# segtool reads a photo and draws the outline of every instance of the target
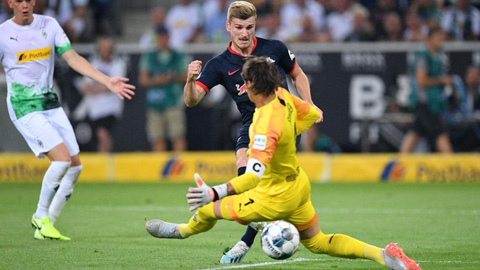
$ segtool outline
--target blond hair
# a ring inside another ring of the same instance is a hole
[[[255,6],[251,3],[246,1],[235,1],[230,4],[230,5],[228,9],[227,20],[228,21],[230,22],[233,18],[237,18],[243,20],[245,20],[253,16],[257,18],[256,10]]]

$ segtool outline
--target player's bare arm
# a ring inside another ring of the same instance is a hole
[[[70,67],[82,75],[86,76],[104,85],[111,91],[116,94],[121,99],[126,98],[130,100],[135,93],[134,92],[135,86],[126,83],[130,79],[121,77],[109,77],[102,73],[96,69],[83,57],[79,55],[72,49],[61,55],[67,62]]]
[[[195,60],[188,65],[187,80],[184,89],[184,100],[187,107],[193,107],[197,105],[203,98],[206,94],[205,90],[194,82],[199,75],[201,71],[202,67],[202,62],[198,60]]]
[[[313,102],[311,97],[310,84],[306,75],[298,64],[299,63],[295,63],[294,71],[289,75],[292,79],[297,90],[299,94],[302,99],[316,108],[320,115],[319,119],[314,123],[317,123],[323,122],[323,111],[318,108]]]
[[[111,91],[105,86],[100,84],[94,83],[86,83],[83,88],[82,91],[83,94],[94,94],[106,92]]]

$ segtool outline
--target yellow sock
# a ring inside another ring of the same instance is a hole
[[[364,249],[364,257],[371,260],[375,261],[385,266],[386,265],[384,260],[382,256],[382,249],[375,246],[374,246],[367,244]]]
[[[213,207],[213,203],[204,206],[198,209],[196,213],[192,216],[187,224],[179,224],[179,233],[183,238],[187,238],[192,235],[207,231],[214,227],[217,221],[217,219],[214,213]]]
[[[366,243],[360,241],[346,235],[340,234],[334,234],[326,235],[321,232],[313,237],[309,239],[301,241],[304,246],[314,253],[327,254],[331,256],[347,258],[364,258],[364,248]]]

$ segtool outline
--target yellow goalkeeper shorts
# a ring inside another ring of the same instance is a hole
[[[229,220],[234,220],[243,225],[247,225],[251,222],[283,220],[291,223],[296,226],[300,232],[314,225],[317,221],[317,216],[310,199],[310,194],[311,190],[310,183],[306,174],[302,171],[299,176],[301,185],[299,188],[291,191],[296,193],[295,196],[290,196],[291,199],[286,201],[281,198],[258,193],[255,188],[238,195],[229,196],[221,200],[221,213],[224,219]]]

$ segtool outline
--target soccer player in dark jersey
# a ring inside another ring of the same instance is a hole
[[[316,123],[323,122],[323,112],[314,105],[311,98],[310,85],[307,77],[297,62],[294,55],[281,41],[264,39],[255,37],[256,18],[257,18],[255,5],[245,1],[235,1],[229,5],[226,28],[232,38],[227,49],[221,54],[209,60],[202,71],[202,62],[198,60],[191,62],[188,67],[187,81],[184,90],[184,96],[185,102],[188,107],[196,106],[210,90],[213,87],[220,84],[224,86],[235,102],[242,116],[243,125],[239,131],[236,147],[236,155],[238,175],[245,173],[248,158],[247,153],[249,142],[248,130],[251,123],[255,107],[246,94],[247,90],[241,76],[242,68],[245,61],[245,57],[250,55],[263,56],[278,67],[281,76],[285,79],[287,75],[292,79],[297,91],[302,99],[316,108],[320,115]],[[240,241],[222,257],[221,263],[239,263],[247,253],[249,248],[253,243],[257,230],[253,228],[254,224],[251,224]],[[286,79],[284,88],[287,88]]]

